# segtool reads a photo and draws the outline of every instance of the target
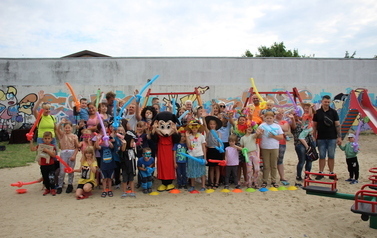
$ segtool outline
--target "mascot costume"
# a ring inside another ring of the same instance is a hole
[[[151,134],[153,139],[157,145],[157,178],[163,182],[157,189],[157,191],[166,191],[174,189],[173,181],[176,177],[175,166],[175,161],[173,147],[175,143],[179,143],[180,139],[180,133],[177,131],[176,124],[178,120],[175,115],[170,112],[165,111],[157,114],[152,123],[153,127],[152,134]]]

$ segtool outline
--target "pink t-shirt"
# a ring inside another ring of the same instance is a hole
[[[227,166],[238,166],[239,164],[239,154],[237,149],[233,147],[228,146],[225,150],[226,150],[226,154],[225,155],[227,162]]]

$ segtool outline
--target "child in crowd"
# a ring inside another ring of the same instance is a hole
[[[205,129],[206,135],[206,145],[207,157],[206,155],[207,160],[222,160],[223,158],[221,153],[216,147],[220,148],[220,143],[218,140],[220,136],[217,130],[221,128],[222,124],[221,120],[214,116],[205,116],[206,131]],[[210,188],[214,189],[219,187],[220,173],[220,167],[217,163],[213,163],[208,161],[207,164],[209,167],[209,179],[208,183]]]
[[[122,141],[125,142],[124,139],[125,132],[123,127],[119,126],[115,131],[112,125],[111,127],[111,137],[112,137],[111,141],[113,144],[112,152],[112,156],[115,162],[114,174],[113,178],[114,180],[114,184],[116,189],[120,189],[121,180],[120,179],[120,172],[121,168],[119,152],[120,152],[122,144]]]
[[[45,187],[45,191],[43,192],[43,196],[47,195],[47,194],[51,193],[52,197],[56,195],[55,184],[55,161],[54,159],[56,155],[56,150],[55,146],[51,143],[52,141],[52,132],[44,132],[42,137],[43,143],[36,146],[33,145],[33,140],[30,140],[30,151],[38,151],[37,159],[42,175],[43,179],[43,183]]]
[[[263,118],[266,112],[272,112],[274,114],[278,113],[277,112],[277,108],[274,107],[274,101],[272,100],[267,100],[266,104],[266,108],[260,111],[260,117]]]
[[[147,124],[146,126],[147,128],[151,127],[152,120],[157,114],[157,112],[155,108],[151,106],[147,106],[143,108],[141,112],[141,121],[145,122]]]
[[[92,136],[92,132],[90,130],[86,129],[85,129],[83,130],[82,131],[82,137],[81,135],[82,140],[79,144],[79,148],[82,153],[82,159],[84,156],[84,152],[88,146],[92,146],[93,145],[91,140]],[[81,158],[80,163],[82,160]]]
[[[132,197],[136,197],[135,190],[134,178],[136,174],[136,170],[137,160],[135,150],[135,144],[136,136],[134,131],[128,130],[125,135],[125,141],[123,141],[122,146],[120,152],[120,156],[122,175],[122,187],[123,193],[120,198],[124,198],[128,196]],[[127,192],[128,186],[132,192],[128,193]]]
[[[142,157],[143,152],[143,148],[149,147],[148,142],[148,136],[146,132],[146,126],[145,122],[141,121],[138,121],[136,127],[136,137],[137,137],[135,141],[136,145],[137,157],[138,158]]]
[[[76,192],[76,197],[78,200],[81,199],[88,198],[96,184],[95,176],[96,172],[97,168],[98,170],[97,162],[94,155],[94,147],[92,146],[88,146],[82,151],[83,157],[81,163],[80,169],[75,169],[74,172],[81,172],[81,176],[79,180],[78,179],[78,184]]]
[[[180,142],[175,144],[173,148],[175,161],[176,163],[176,167],[177,181],[178,189],[182,188],[187,189],[187,159],[185,156],[178,154],[181,153],[187,153],[186,137],[183,135],[181,135]],[[180,133],[185,133],[185,130],[179,130]]]
[[[88,105],[87,99],[85,98],[81,98],[80,101],[80,107],[75,107],[75,111],[78,115],[77,121],[83,120],[86,121],[89,119],[89,112],[87,107]]]
[[[264,121],[258,128],[259,132],[258,133],[261,138],[260,149],[261,147],[261,153],[263,160],[263,181],[262,186],[263,188],[267,187],[267,182],[271,174],[271,185],[276,188],[279,186],[276,182],[277,170],[277,164],[279,148],[279,140],[282,140],[284,137],[283,132],[281,128],[278,124],[274,123],[275,114],[270,111],[265,113],[264,117]]]
[[[77,135],[72,133],[72,123],[66,119],[64,117],[61,122],[58,124],[58,128],[57,133],[61,150],[60,155],[61,159],[67,163],[69,167],[74,168],[76,163],[76,157],[78,150],[80,146],[79,144]],[[65,167],[61,162],[60,166],[59,179],[58,183],[57,194],[61,194],[65,176]],[[68,177],[68,185],[65,193],[71,193],[73,190],[73,184],[74,174],[69,172]]]
[[[313,116],[315,112],[314,107],[314,105],[312,105],[309,103],[303,103],[302,106],[304,110],[304,115],[303,113],[302,119],[303,129],[298,138],[300,141],[305,147],[308,153],[311,147],[308,144],[305,139],[309,133],[311,133],[313,129],[312,127],[313,121]]]
[[[144,194],[151,193],[152,191],[152,175],[154,171],[155,161],[153,157],[151,157],[152,152],[150,148],[147,147],[143,149],[143,156],[138,159],[137,165],[141,179],[141,187],[143,188],[143,192]]]
[[[99,103],[98,107],[98,111],[101,117],[104,122],[109,122],[111,117],[111,116],[107,114],[107,109],[108,111],[107,104],[108,103],[102,102],[100,103]]]
[[[241,147],[246,148],[248,151],[248,158],[249,162],[245,164],[247,164],[247,174],[246,183],[247,187],[259,188],[258,187],[258,178],[260,170],[260,160],[258,154],[256,140],[260,133],[259,131],[255,133],[252,123],[249,123],[247,128],[246,133],[242,138],[241,136],[240,143]]]
[[[106,196],[113,197],[113,193],[111,189],[112,183],[112,179],[114,172],[114,170],[116,166],[115,161],[112,157],[112,150],[110,150],[114,147],[109,138],[108,142],[103,140],[102,128],[101,124],[98,124],[97,128],[99,132],[99,134],[95,137],[95,148],[99,151],[100,155],[100,164],[102,179],[103,191],[101,195],[101,197],[105,198]]]
[[[225,159],[227,163],[225,170],[226,170],[225,175],[225,189],[229,189],[229,181],[231,176],[233,177],[235,186],[236,188],[240,188],[240,186],[238,183],[238,174],[239,156],[239,152],[242,148],[236,145],[238,139],[236,135],[230,135],[229,138],[229,146],[225,148]]]
[[[186,142],[188,149],[188,154],[199,159],[204,159],[204,165],[198,162],[188,158],[187,165],[187,177],[190,178],[191,186],[187,191],[191,191],[195,190],[195,178],[201,178],[201,183],[202,187],[201,187],[200,191],[205,191],[206,169],[205,163],[206,161],[206,148],[205,143],[206,145],[205,137],[201,134],[204,130],[204,127],[197,121],[191,121],[186,128]]]
[[[349,134],[348,135],[348,142],[344,146],[340,145],[339,146],[340,149],[345,152],[346,159],[348,171],[349,173],[349,177],[346,181],[351,183],[349,184],[354,184],[358,183],[359,173],[359,165],[358,161],[357,156],[359,149],[357,145],[355,145],[355,135],[351,133]]]

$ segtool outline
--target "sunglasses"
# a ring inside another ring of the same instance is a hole
[[[227,106],[223,105],[218,106],[221,108],[225,108]]]
[[[150,152],[145,152],[144,155],[146,157],[151,157],[152,153]]]
[[[200,127],[200,125],[189,125],[189,128],[192,129],[199,129]]]

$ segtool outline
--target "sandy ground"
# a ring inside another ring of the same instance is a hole
[[[82,200],[76,200],[73,194],[66,194],[64,189],[62,194],[55,197],[50,195],[43,197],[40,183],[22,187],[29,189],[26,194],[16,194],[17,187],[8,186],[18,181],[28,182],[40,178],[39,166],[34,163],[29,166],[11,169],[2,169],[0,179],[3,187],[0,191],[1,206],[0,211],[1,216],[0,237],[155,237],[333,237],[377,237],[377,230],[369,228],[369,222],[363,222],[358,214],[354,214],[349,210],[354,201],[308,195],[301,189],[294,191],[227,193],[222,193],[219,189],[212,193],[191,194],[184,190],[179,194],[172,194],[164,192],[156,196],[147,195],[138,190],[137,199],[131,198],[120,199],[120,190],[114,190],[114,197],[100,198],[100,190],[95,190],[92,197]],[[364,184],[368,182],[369,169],[377,166],[377,156],[376,135],[362,135],[360,139],[361,152],[359,154],[360,171],[361,177],[358,185],[351,185],[344,181],[348,176],[344,153],[338,149],[336,153],[336,169],[339,179],[338,184],[339,192],[353,194]],[[293,185],[297,158],[293,148],[293,141],[288,141],[285,163],[286,176]],[[318,171],[318,161],[313,166],[313,171]],[[155,181],[154,187],[158,186],[160,181]]]

